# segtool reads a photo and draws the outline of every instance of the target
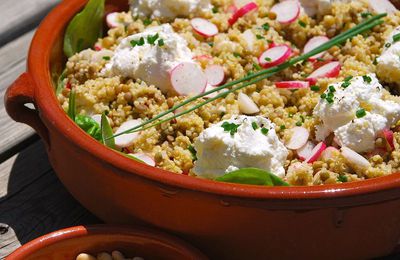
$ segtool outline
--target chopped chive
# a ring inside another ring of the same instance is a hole
[[[391,47],[391,43],[386,43],[384,46],[387,48]]]
[[[299,121],[297,123],[296,121],[296,126],[302,126],[303,123]]]
[[[163,39],[159,39],[158,42],[158,46],[162,47],[162,46],[166,45],[165,44]]]
[[[339,175],[337,178],[337,181],[344,183],[349,181],[348,180],[347,176],[343,175]]]
[[[326,94],[324,93],[320,95],[321,99],[325,99],[326,98]]]
[[[137,43],[135,40],[131,40],[130,43],[132,47],[134,47],[138,44]]]
[[[305,121],[305,119],[303,115],[300,115],[301,121],[303,124]]]
[[[332,92],[332,93],[336,91],[335,87],[331,85],[331,86],[328,87],[330,92]]]
[[[280,128],[282,130],[286,129],[286,126],[285,125],[281,125]]]
[[[317,58],[316,60],[320,62],[326,61],[322,58]]]
[[[270,130],[264,127],[262,128],[261,129],[261,133],[265,135],[267,135],[269,131]]]
[[[328,92],[327,97],[328,98],[333,98],[334,96],[333,92]]]
[[[256,37],[256,38],[260,40],[260,39],[264,39],[265,37],[261,35],[257,34]]]
[[[257,128],[259,127],[258,124],[256,122],[252,122],[252,126],[253,130],[259,129]]]
[[[342,83],[341,86],[342,88],[346,88],[351,85],[351,82],[347,81],[346,81]]]
[[[197,159],[197,153],[193,145],[189,145],[187,149],[189,150],[192,156],[193,161],[196,161]]]
[[[373,65],[377,65],[378,63],[377,58],[374,58],[373,63]]]
[[[333,97],[327,97],[326,100],[329,104],[332,104],[334,101]]]
[[[393,36],[393,41],[396,42],[400,40],[400,33],[397,34]]]
[[[306,27],[306,23],[300,20],[299,19],[298,23],[301,27],[305,28]]]
[[[261,70],[262,69],[259,64],[255,63],[253,64],[253,68],[257,70]]]
[[[103,56],[102,58],[107,61],[111,60],[110,59],[110,56]]]
[[[238,127],[239,129],[240,124],[231,123],[227,122],[224,122],[221,126],[224,130],[225,132],[229,132],[231,136],[234,136],[235,132],[236,134]]]
[[[293,118],[294,114],[293,113],[289,113],[288,116],[289,118]]]
[[[366,18],[373,15],[369,12],[364,12],[362,13],[361,14],[362,19],[363,18]]]
[[[265,61],[269,62],[273,60],[269,57],[267,57],[266,56]]]
[[[157,32],[155,35],[151,36],[152,35],[147,36],[147,41],[150,45],[154,45],[156,41],[159,37],[159,35]]]
[[[311,90],[316,92],[320,91],[320,87],[318,86],[317,86],[314,85],[310,87]]]
[[[343,80],[348,81],[349,81],[353,79],[353,76],[348,76]]]
[[[152,20],[150,19],[145,19],[143,22],[144,26],[145,24],[146,26],[151,24],[152,22]]]
[[[362,117],[366,116],[366,112],[365,109],[362,108],[358,110],[357,109],[356,114],[357,118],[362,118]]]
[[[215,43],[211,42],[206,43],[211,47],[215,46],[214,45],[214,44]]]
[[[234,57],[238,58],[242,57],[241,56],[239,53],[235,52],[233,54]]]
[[[266,31],[268,31],[270,29],[270,25],[267,23],[266,23],[262,25],[262,28]]]
[[[213,14],[218,13],[218,8],[217,7],[213,7],[212,10],[212,12],[215,13]]]
[[[370,77],[366,75],[364,76],[363,77],[363,81],[369,84],[369,83],[373,82],[372,81],[371,77]]]

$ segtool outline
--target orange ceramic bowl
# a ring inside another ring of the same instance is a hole
[[[208,259],[196,249],[176,238],[162,233],[148,230],[142,228],[136,229],[120,226],[97,225],[85,227],[81,226],[73,227],[57,231],[38,238],[26,244],[18,249],[6,258],[6,260],[53,260],[57,259],[70,260],[74,260],[81,253],[88,253],[95,256],[99,253],[104,252],[110,252],[117,250],[121,252],[127,257],[139,256],[145,259],[191,259],[195,260],[200,259]]]
[[[395,174],[370,180],[342,184],[310,187],[264,187],[221,183],[182,175],[174,174],[130,160],[109,149],[89,137],[72,122],[58,104],[54,91],[52,76],[60,72],[65,59],[62,53],[62,40],[67,23],[85,4],[86,0],[69,0],[63,2],[44,20],[33,39],[29,55],[27,71],[8,90],[5,103],[8,112],[14,120],[31,125],[40,135],[46,144],[49,158],[59,178],[76,199],[97,216],[109,223],[142,224],[151,225],[182,236],[213,258],[219,259],[252,258],[266,257],[273,258],[367,258],[390,254],[397,244],[400,236],[400,174]],[[127,0],[107,1],[120,9],[127,8]],[[32,111],[23,105],[32,102],[36,109]]]

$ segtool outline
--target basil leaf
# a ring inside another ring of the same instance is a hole
[[[99,124],[94,120],[90,117],[83,115],[78,115],[75,117],[75,121],[78,126],[91,136],[97,140],[100,141],[102,140],[101,129]]]
[[[109,123],[105,114],[106,113],[103,113],[101,119],[101,139],[103,143],[104,144],[108,147],[114,149],[116,149],[115,142],[115,140],[113,136],[113,131]]]
[[[85,49],[90,48],[94,45],[98,38],[102,37],[103,21],[105,0],[89,0],[84,9],[73,18],[69,24],[66,30],[64,38],[64,52],[67,57],[70,57],[75,54]]]
[[[261,169],[255,168],[243,168],[236,171],[231,172],[224,175],[215,179],[217,181],[233,183],[248,184],[252,185],[275,186],[288,186],[290,185],[275,175],[271,173]]]
[[[57,95],[61,93],[65,86],[64,83],[64,79],[66,78],[67,70],[68,69],[64,69],[64,70],[59,77],[57,81],[56,94]]]
[[[76,94],[74,89],[71,89],[71,91],[69,97],[69,102],[68,113],[67,113],[70,118],[74,121],[75,121],[76,113]]]

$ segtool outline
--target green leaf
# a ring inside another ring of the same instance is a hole
[[[64,81],[65,77],[66,79],[67,69],[64,69],[64,70],[59,77],[57,81],[56,91],[56,95],[60,94],[64,88],[65,86]]]
[[[255,185],[272,186],[288,186],[290,185],[275,175],[271,173],[261,169],[255,168],[243,168],[236,171],[231,172],[224,175],[215,179],[215,180],[223,182],[235,183]]]
[[[94,120],[90,117],[83,115],[78,115],[75,117],[75,121],[77,125],[87,133],[94,138],[99,141],[102,141],[101,129],[99,124]]]
[[[85,49],[90,48],[94,45],[98,38],[102,37],[103,20],[105,0],[89,0],[84,9],[73,18],[69,24],[66,31],[64,39],[64,52],[67,57],[70,57],[75,54]]]
[[[69,100],[68,115],[73,121],[75,121],[76,113],[76,96],[75,89],[72,88],[69,96]]]
[[[116,149],[115,142],[115,140],[113,136],[113,131],[111,127],[105,114],[106,113],[103,113],[101,119],[101,137],[103,144],[104,144],[108,147],[114,149]]]

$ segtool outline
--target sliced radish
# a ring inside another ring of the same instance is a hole
[[[203,93],[206,87],[207,83],[207,79],[205,75],[201,69],[198,65],[192,62],[183,62],[178,65],[171,71],[170,76],[171,83],[174,89],[178,94],[183,96]]]
[[[249,51],[253,51],[254,47],[254,44],[256,39],[254,33],[249,29],[247,29],[247,30],[243,32],[242,37],[245,42],[246,42],[247,46],[247,48]]]
[[[122,26],[125,24],[120,20],[119,15],[120,17],[120,13],[116,12],[111,12],[113,13],[109,13],[106,17],[106,22],[109,28],[113,28],[121,26]]]
[[[325,43],[329,41],[329,38],[325,36],[317,36],[312,38],[306,43],[306,44],[304,47],[303,53],[307,53],[311,51]],[[309,60],[315,60],[322,57],[326,52],[326,51],[315,55],[309,58]]]
[[[310,157],[315,146],[312,142],[308,141],[304,146],[296,150],[298,156],[300,160],[304,160],[303,161]]]
[[[307,142],[309,137],[309,132],[306,128],[302,127],[295,127],[291,129],[292,133],[292,135],[286,146],[288,149],[295,150],[299,149],[304,146]]]
[[[130,147],[139,136],[139,132],[133,132],[135,133],[131,133],[125,134],[115,137],[115,145],[120,148]],[[115,134],[119,134],[130,129],[135,127],[142,123],[142,121],[140,120],[129,120],[125,122],[118,128],[118,129]]]
[[[146,164],[154,167],[156,164],[153,158],[148,155],[144,153],[136,153],[132,154],[127,154],[133,157],[138,159]]]
[[[211,37],[219,33],[217,26],[209,21],[205,19],[201,18],[193,18],[191,21],[191,25],[196,32],[202,36],[207,37]]]
[[[334,62],[330,62],[322,66],[310,74],[307,79],[312,85],[316,84],[318,78],[331,78],[336,77],[339,75],[341,67],[340,62],[336,61],[332,61]]]
[[[292,53],[292,52],[291,48],[286,45],[278,45],[276,46],[271,48],[262,53],[260,57],[259,58],[259,63],[262,67],[267,68],[278,65],[283,63],[288,59],[289,59]]]
[[[360,168],[365,169],[370,167],[370,165],[369,161],[359,154],[351,149],[346,147],[342,147],[341,150],[343,156],[350,164],[355,165],[355,166]]]
[[[238,9],[235,5],[232,5],[228,6],[228,7],[226,11],[228,13],[232,13],[233,14],[237,12],[238,10]]]
[[[102,48],[97,42],[94,46],[95,51],[99,51],[103,49]]]
[[[290,89],[294,89],[309,88],[309,82],[305,81],[282,81],[280,82],[275,82],[275,84],[277,88]]]
[[[387,145],[387,147],[389,151],[393,151],[395,149],[394,142],[394,132],[389,129],[384,129],[378,133],[378,137],[380,137],[384,139]]]
[[[225,78],[225,72],[223,67],[219,65],[213,65],[209,66],[204,70],[208,83],[213,86],[218,86],[222,84],[224,82]]]
[[[237,22],[238,19],[244,16],[250,12],[257,9],[258,7],[257,3],[251,2],[242,7],[236,11],[228,21],[229,24],[232,25]]]
[[[372,10],[378,14],[385,13],[392,14],[398,11],[396,7],[388,0],[369,0],[369,5]]]
[[[271,12],[276,14],[277,16],[276,20],[281,23],[284,24],[292,23],[293,22],[299,17],[301,8],[299,2],[296,0],[287,0],[289,1],[284,1],[276,4],[271,8]]]
[[[323,152],[322,151],[321,158],[323,158],[325,160],[326,160],[334,158],[334,154],[339,152],[340,151],[336,148],[332,146],[327,147]]]
[[[207,54],[202,54],[204,55],[197,55],[192,58],[192,59],[197,60],[212,60],[213,57],[212,56]]]
[[[243,114],[247,114],[249,115],[258,113],[260,111],[258,107],[252,99],[247,95],[241,92],[240,92],[238,96],[238,101],[239,109]]]
[[[252,2],[256,2],[255,1],[249,0],[234,0],[233,2],[235,7],[236,6],[238,8],[240,8]]]
[[[326,144],[323,142],[321,142],[315,146],[311,153],[311,154],[306,160],[307,163],[312,163],[318,160],[320,157],[322,153],[326,148]]]

